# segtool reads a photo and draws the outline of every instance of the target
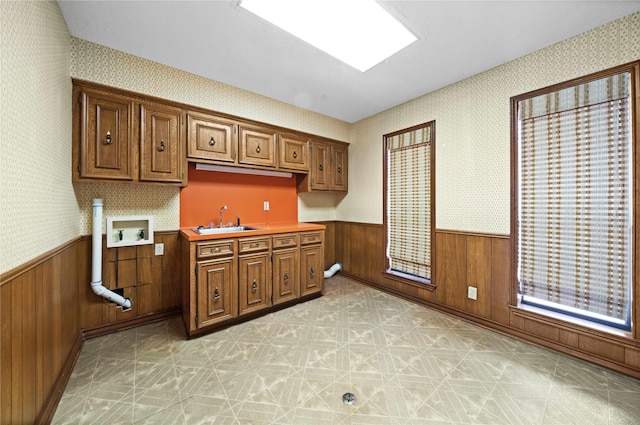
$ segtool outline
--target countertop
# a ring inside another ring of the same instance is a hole
[[[324,230],[326,226],[319,224],[308,223],[300,222],[292,223],[277,223],[273,224],[259,223],[253,223],[242,226],[254,228],[250,230],[231,232],[209,235],[204,235],[198,234],[194,229],[198,226],[184,227],[180,229],[181,235],[190,241],[197,241],[223,239],[238,237],[245,237],[265,235],[278,233],[299,232],[305,231]]]

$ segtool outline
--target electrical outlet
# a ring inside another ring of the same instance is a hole
[[[264,211],[269,211],[270,207],[269,205],[269,201],[264,201]]]
[[[477,300],[477,288],[472,286],[468,286],[468,298],[470,299]]]
[[[162,243],[158,243],[156,244],[155,245],[155,255],[157,256],[164,255],[164,244]]]

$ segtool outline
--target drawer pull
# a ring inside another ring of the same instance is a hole
[[[209,141],[209,145],[212,146],[214,146],[216,142],[213,135],[212,135]]]
[[[253,281],[252,288],[252,292],[256,292],[258,288],[255,278]]]
[[[220,296],[218,287],[216,287],[214,291],[214,300],[219,300]]]
[[[316,237],[315,236],[312,236],[308,237],[308,240],[311,241],[315,241],[316,239]]]
[[[213,252],[217,253],[221,252],[221,251],[220,247],[215,247],[213,250]]]
[[[285,271],[284,275],[283,280],[285,284],[287,284],[289,279],[288,275]]]
[[[282,242],[282,244],[288,244],[290,243],[290,239],[284,239],[280,242]]]
[[[257,248],[261,245],[258,243],[252,243],[248,246],[250,246],[250,248]]]

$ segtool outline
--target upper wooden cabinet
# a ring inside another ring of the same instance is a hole
[[[73,151],[74,181],[86,178],[101,179],[135,180],[135,172],[133,125],[134,103],[131,99],[113,94],[85,89],[75,88],[74,92],[73,117],[74,121],[73,130]]]
[[[73,96],[73,118],[72,177],[74,181],[110,180],[152,182],[183,184],[186,180],[185,171],[186,159],[183,146],[182,113],[180,108],[155,102],[148,102],[143,99],[115,89],[74,81]]]
[[[264,127],[256,127],[244,125],[239,125],[239,149],[238,162],[241,164],[276,167],[276,155],[275,157],[277,130]]]
[[[140,180],[173,183],[182,183],[183,164],[184,158],[181,133],[181,109],[169,106],[141,103],[140,108],[141,121],[140,134]]]
[[[279,135],[279,168],[295,171],[305,172],[309,172],[309,144],[306,138],[284,133]]]
[[[230,164],[236,163],[237,138],[237,124],[233,121],[212,115],[193,112],[187,112],[187,125],[188,129],[187,140],[187,154],[188,158],[210,160]]]
[[[309,175],[298,175],[298,192],[319,191],[340,191],[344,192],[348,191],[348,144],[313,140],[310,147],[311,153],[311,165]]]

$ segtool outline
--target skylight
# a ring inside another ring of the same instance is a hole
[[[374,0],[242,0],[240,6],[360,71],[364,72],[393,55],[417,39],[414,35]]]

